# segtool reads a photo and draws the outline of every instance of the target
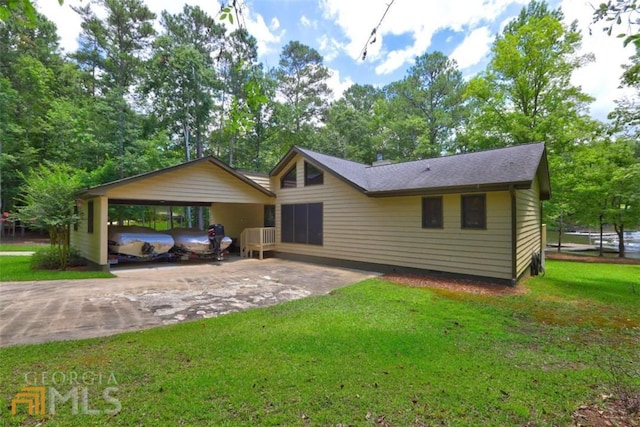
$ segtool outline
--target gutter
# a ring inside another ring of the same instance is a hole
[[[482,184],[472,184],[453,186],[425,188],[404,189],[386,190],[372,190],[364,191],[364,194],[370,197],[384,197],[411,196],[433,194],[446,194],[469,193],[481,192],[504,191],[510,191],[513,189],[530,189],[532,185],[532,181],[523,181],[521,182]]]

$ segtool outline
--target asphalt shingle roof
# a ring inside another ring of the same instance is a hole
[[[366,165],[334,157],[298,147],[294,147],[290,154],[298,153],[369,195],[376,196],[425,192],[437,190],[483,188],[500,188],[513,185],[520,189],[530,186],[542,166],[541,187],[544,198],[549,198],[550,192],[545,147],[544,143],[534,143],[498,149],[440,157],[415,161],[374,166]],[[287,155],[271,174],[276,173],[291,156]]]

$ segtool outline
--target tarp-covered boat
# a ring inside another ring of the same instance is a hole
[[[196,228],[176,228],[165,231],[173,237],[175,244],[175,250],[187,253],[192,253],[203,256],[213,255],[213,249],[210,244],[206,231],[200,230]]]
[[[137,226],[109,226],[108,233],[108,242],[109,250],[113,253],[142,258],[153,258],[168,252],[175,244],[174,238],[165,232],[156,231],[150,228]]]
[[[221,261],[223,256],[222,252],[232,244],[232,239],[226,236],[220,238],[219,245],[219,251],[216,253],[207,232],[194,228],[178,228],[161,231],[157,231],[147,227],[137,226],[109,226],[108,233],[108,246],[110,253],[131,261],[141,261],[152,260],[161,258],[176,259],[183,256],[203,258],[216,257]]]

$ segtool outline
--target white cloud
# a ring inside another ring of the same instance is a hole
[[[270,29],[274,31],[279,29],[280,27],[280,23],[277,17],[273,17],[269,26]]]
[[[382,62],[376,66],[376,72],[380,74],[390,73],[403,66],[412,62],[415,56],[422,54],[430,47],[433,35],[442,29],[450,29],[454,31],[471,31],[485,20],[491,22],[511,4],[526,4],[528,0],[461,0],[454,2],[446,1],[432,2],[422,7],[411,1],[396,1],[392,4],[382,22],[377,35],[377,42],[367,47],[367,57],[370,62]],[[358,60],[371,30],[377,26],[385,11],[390,0],[370,0],[365,6],[362,2],[338,0],[321,0],[325,18],[333,18],[348,40],[346,45],[348,53],[352,58]],[[404,35],[412,35],[413,45],[392,50],[382,49],[384,35]]]
[[[332,91],[332,100],[336,100],[340,99],[346,90],[355,83],[348,77],[343,81],[340,77],[340,71],[336,69],[328,69],[331,75],[327,83],[329,87]]]
[[[490,52],[492,44],[495,38],[490,32],[489,27],[481,27],[472,31],[454,50],[449,57],[457,61],[459,69],[463,70],[477,64],[486,59]]]
[[[581,55],[591,53],[595,54],[595,61],[582,67],[574,73],[572,80],[573,84],[581,87],[584,92],[594,97],[595,101],[591,105],[591,116],[604,121],[608,113],[615,109],[615,100],[635,95],[635,91],[628,88],[621,89],[619,88],[622,65],[629,62],[629,58],[634,52],[631,46],[625,48],[620,38],[607,36],[601,29],[601,25],[594,25],[590,36],[589,27],[593,10],[591,4],[582,0],[563,0],[560,7],[565,15],[567,24],[577,19],[583,37]]]
[[[261,54],[268,54],[278,50],[279,46],[286,31],[284,30],[277,32],[279,25],[279,21],[274,18],[271,22],[271,26],[267,26],[262,16],[258,14],[254,16],[254,15],[250,13],[246,22],[247,31],[257,39],[258,51]]]
[[[77,38],[81,31],[81,19],[79,15],[71,9],[71,6],[82,6],[86,5],[77,0],[66,0],[62,6],[57,1],[42,1],[37,4],[38,11],[43,14],[57,25],[57,32],[60,38],[60,45],[66,53],[74,52],[78,48]]]
[[[376,74],[381,75],[390,74],[404,65],[413,61],[416,57],[423,52],[410,48],[402,50],[397,50],[386,52],[385,59],[382,63],[375,67]]]
[[[300,23],[301,23],[303,27],[314,28],[312,29],[317,29],[318,25],[318,22],[314,20],[315,21],[310,20],[310,19],[303,15],[300,19]]]
[[[322,55],[325,62],[331,62],[344,50],[344,46],[340,42],[333,38],[328,37],[325,33],[319,39],[318,37],[319,51]]]

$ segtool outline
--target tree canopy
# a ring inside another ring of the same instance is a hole
[[[186,5],[179,13],[154,15],[141,0],[90,0],[75,9],[83,23],[77,51],[62,54],[55,25],[33,8],[30,0],[10,0],[0,4],[0,170],[2,181],[0,198],[3,210],[14,211],[26,206],[21,191],[32,171],[39,171],[43,160],[79,173],[83,186],[96,185],[212,154],[236,168],[268,172],[291,146],[298,145],[358,162],[371,163],[380,155],[393,162],[540,141],[548,146],[554,199],[545,205],[546,220],[551,224],[569,221],[584,227],[607,226],[618,231],[638,227],[638,179],[640,116],[637,100],[620,100],[608,123],[593,121],[587,110],[592,99],[571,82],[574,73],[594,58],[580,54],[582,38],[576,23],[566,24],[561,9],[553,9],[544,1],[531,1],[495,38],[486,70],[467,80],[455,61],[440,51],[422,51],[403,77],[383,87],[354,84],[341,95],[330,92],[330,72],[319,52],[293,39],[282,48],[277,65],[269,69],[258,61],[258,43],[243,25],[233,31],[225,25],[240,18],[230,6],[215,17],[196,6]],[[594,17],[614,25],[624,25],[626,16],[635,25],[635,0],[608,2]],[[631,58],[620,84],[640,89],[640,53]]]

